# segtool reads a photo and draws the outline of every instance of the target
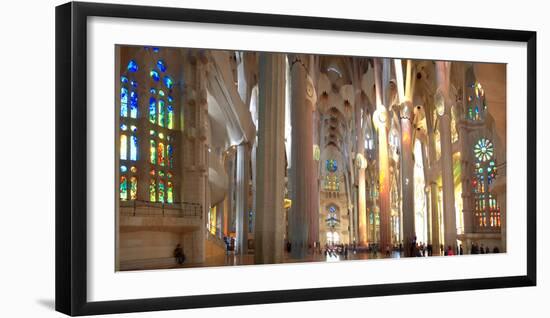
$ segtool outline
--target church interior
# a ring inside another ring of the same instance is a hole
[[[506,64],[369,57],[117,45],[115,49],[115,122],[114,195],[116,199],[116,266],[117,271],[190,267],[337,261],[388,258],[447,256],[506,252]]]

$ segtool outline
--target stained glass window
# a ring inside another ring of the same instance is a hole
[[[167,183],[167,203],[173,203],[173,183],[169,181]]]
[[[497,229],[500,227],[500,209],[495,194],[491,193],[491,188],[488,186],[493,183],[497,176],[497,169],[494,157],[494,147],[491,141],[486,138],[481,138],[474,144],[474,154],[476,161],[473,168],[472,189],[474,200],[474,213],[476,220],[475,224],[477,228],[483,231]]]
[[[119,185],[120,198],[121,200],[126,201],[128,197],[127,190],[128,185],[126,176],[121,176],[120,179],[120,187]]]
[[[167,114],[168,112],[167,121],[167,128],[169,129],[173,129],[174,127],[174,113],[172,105],[168,105],[167,108]]]
[[[156,164],[157,162],[157,156],[156,143],[154,140],[150,140],[150,161],[152,164]]]
[[[127,136],[124,134],[123,133],[120,137],[120,159],[123,160],[127,160],[127,145],[128,141],[127,140]]]
[[[136,135],[134,135],[131,136],[130,151],[130,160],[135,161],[137,160],[138,139]]]
[[[326,220],[327,226],[330,227],[334,227],[338,225],[340,221],[337,217],[336,211],[337,211],[335,207],[334,206],[330,206],[328,210],[328,214]]]
[[[164,144],[161,142],[159,142],[158,147],[158,163],[162,166],[166,165],[165,164],[164,159],[165,161],[165,153]]]
[[[156,183],[154,179],[152,179],[150,180],[149,191],[149,197],[151,202],[156,202]]]
[[[138,69],[138,65],[136,61],[134,60],[130,60],[127,66],[127,70],[130,72],[136,72]]]
[[[154,97],[150,97],[149,102],[149,121],[152,123],[156,123],[156,100]]]
[[[340,180],[339,180],[338,176],[334,175],[326,175],[323,183],[323,187],[325,190],[326,191],[332,191],[339,192],[340,188],[339,189],[340,184]]]
[[[467,100],[467,108],[466,119],[476,121],[484,119],[487,108],[487,106],[484,89],[479,81],[475,81],[466,88]]]
[[[336,172],[337,170],[337,161],[333,159],[329,159],[331,160],[326,160],[326,170],[330,172]]]
[[[133,91],[131,91],[130,96],[130,117],[133,118],[137,118],[138,108],[138,96],[137,92]]]
[[[121,107],[120,116],[123,117],[127,117],[128,115],[128,92],[127,88],[123,87],[121,89]]]
[[[169,168],[173,169],[173,146],[169,144],[167,146],[168,160],[168,164]]]
[[[489,139],[485,138],[480,138],[474,147],[474,153],[478,161],[483,162],[489,160],[493,155],[494,150],[492,142]]]
[[[159,100],[158,103],[158,125],[162,127],[164,127],[165,117],[165,104],[164,100]]]
[[[165,76],[164,79],[164,83],[167,88],[170,89],[173,87],[173,81],[170,76]]]
[[[127,172],[127,167],[125,165],[121,165],[120,168],[120,172],[123,173]]]
[[[137,185],[138,187],[137,181],[137,177],[133,176],[130,180],[130,198],[131,200],[135,200],[137,197]]]
[[[166,70],[166,65],[164,61],[163,60],[159,60],[157,61],[157,65],[158,69],[162,72],[165,72]]]
[[[165,201],[165,186],[164,181],[160,180],[158,186],[158,201],[164,203]]]
[[[156,82],[158,82],[160,79],[159,73],[155,70],[153,68],[150,72],[150,76],[152,80],[153,79]]]

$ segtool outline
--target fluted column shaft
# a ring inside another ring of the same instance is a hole
[[[379,141],[378,145],[379,171],[379,186],[380,230],[380,240],[379,245],[382,252],[391,245],[390,202],[390,180],[389,169],[388,146],[388,113],[385,105],[389,102],[388,93],[389,95],[389,69],[390,65],[388,59],[375,59],[374,67],[375,77],[376,99],[377,106],[374,115],[375,124],[378,134]]]
[[[309,183],[311,181],[313,162],[313,155],[312,150],[313,146],[312,125],[312,105],[307,102],[306,90],[307,76],[306,68],[298,56],[290,56],[291,86],[291,103],[290,107],[291,115],[292,137],[291,151],[292,171],[291,170],[292,207],[289,216],[289,237],[291,245],[291,257],[300,259],[305,257],[307,250],[309,231],[309,215],[311,208],[311,188]]]
[[[249,207],[248,200],[249,196],[250,164],[250,147],[248,143],[243,143],[237,146],[236,171],[236,220],[236,252],[242,255],[247,254],[248,250],[248,221]]]
[[[281,263],[283,259],[283,241],[285,226],[283,200],[284,202],[285,172],[285,146],[284,142],[285,124],[285,93],[286,83],[285,54],[260,53],[259,62],[258,146],[256,156],[256,181],[258,185],[256,193],[255,244],[255,263]]]
[[[402,228],[405,251],[405,256],[411,256],[411,242],[416,237],[415,224],[414,186],[414,170],[413,151],[412,128],[412,120],[411,116],[412,112],[412,104],[409,102],[404,103],[400,117],[401,127],[401,173],[402,201],[402,218],[403,230]],[[422,160],[422,158],[415,158],[415,160]]]
[[[440,160],[442,171],[443,197],[444,225],[444,240],[445,248],[450,246],[455,250],[457,234],[454,190],[453,162],[452,157],[451,129],[450,124],[451,120],[450,116],[451,106],[448,97],[448,93],[450,70],[449,62],[438,62],[436,64],[436,68],[438,92],[435,94],[441,94],[441,97],[436,98],[436,108],[441,110],[439,114],[440,118],[440,130],[441,156]]]

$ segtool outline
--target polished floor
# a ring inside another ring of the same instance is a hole
[[[394,250],[389,257],[381,253],[365,252],[356,252],[350,251],[347,256],[337,253],[322,253],[317,252],[308,254],[305,258],[299,259],[290,258],[290,254],[285,252],[283,263],[314,262],[338,262],[348,260],[362,260],[373,259],[394,258],[398,258],[402,257],[402,253]],[[174,264],[173,266],[165,268],[186,268],[201,267],[224,266],[249,265],[254,265],[254,255],[252,254],[241,255],[230,252],[228,254],[208,257],[205,263],[195,264],[189,263],[185,263],[182,265]]]

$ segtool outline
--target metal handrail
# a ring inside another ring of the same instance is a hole
[[[163,216],[180,218],[187,217],[197,217],[202,218],[202,205],[198,203],[186,202],[185,201],[181,202],[166,203],[162,202],[154,202],[142,200],[132,200],[128,201],[121,201],[120,207],[125,207],[132,206],[132,212],[127,211],[121,212],[121,215],[126,216]],[[153,209],[138,210],[139,207],[155,208]]]

